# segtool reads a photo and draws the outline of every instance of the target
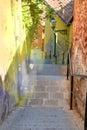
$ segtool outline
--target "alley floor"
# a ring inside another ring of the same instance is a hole
[[[79,119],[81,118],[77,116],[79,115],[75,113],[77,112],[68,111],[58,108],[48,108],[28,107],[27,106],[25,107],[17,108],[16,110],[12,112],[12,113],[4,122],[2,126],[0,126],[0,130],[83,130],[82,123],[81,119]]]
[[[23,76],[22,89],[33,92],[35,92],[34,93],[33,97],[28,99],[26,105],[23,107],[16,107],[16,109],[5,119],[3,123],[0,127],[0,130],[84,130],[83,125],[84,127],[84,123],[79,114],[74,110],[69,110],[69,105],[68,101],[66,101],[69,97],[68,90],[66,90],[69,83],[66,81],[65,72],[65,68],[61,68],[61,66],[59,66],[59,71],[57,67],[57,66],[54,65],[52,60],[46,59],[48,60],[43,60],[41,51],[37,49],[36,49],[32,51],[32,53],[31,62],[29,68],[30,66],[29,74],[27,74],[23,65]],[[63,70],[63,74],[62,72]]]

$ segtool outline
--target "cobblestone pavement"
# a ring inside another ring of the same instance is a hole
[[[12,113],[4,122],[2,126],[0,126],[0,130],[83,130],[82,120],[80,119],[76,113],[77,112],[70,111],[66,111],[62,109],[58,108],[35,108],[29,107],[25,106],[27,107],[18,108],[14,111]],[[74,115],[76,116],[73,116]]]

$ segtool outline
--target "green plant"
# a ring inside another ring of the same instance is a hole
[[[36,36],[38,26],[40,23],[40,16],[43,11],[43,2],[39,0],[23,0],[22,5],[22,14],[23,22],[25,26],[27,32],[31,39],[34,39]]]
[[[54,13],[54,9],[50,7],[47,5],[46,8],[46,18],[49,19],[51,18]]]

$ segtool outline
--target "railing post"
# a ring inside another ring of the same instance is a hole
[[[51,52],[50,50],[49,58],[51,59]]]
[[[84,130],[87,130],[87,93],[86,91],[86,96],[85,109],[85,113],[84,126]]]
[[[62,64],[64,64],[64,51],[63,53]]]
[[[55,64],[57,64],[57,56],[53,57],[55,58]]]
[[[68,52],[67,63],[67,79],[68,81],[69,73],[69,54]]]
[[[54,31],[54,56],[56,56],[56,33]]]
[[[87,92],[86,94],[86,100],[85,111],[85,115],[84,126],[84,130],[87,130]]]
[[[70,110],[72,110],[73,97],[73,84],[74,78],[75,77],[71,76],[71,86],[70,99]]]

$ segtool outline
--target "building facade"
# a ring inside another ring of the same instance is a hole
[[[60,4],[57,0],[56,2],[51,0],[45,0],[46,2],[47,7],[49,4],[49,8],[52,8],[54,11],[49,18],[46,19],[45,26],[45,41],[44,45],[46,55],[48,56],[50,55],[50,51],[51,51],[51,55],[53,56],[55,52],[56,59],[58,64],[66,64],[67,62],[67,55],[68,51],[71,46],[72,42],[72,28],[73,22],[72,24],[73,18],[73,0],[66,0],[65,2],[63,1],[62,0]],[[56,22],[55,28],[54,30],[52,29],[50,24],[51,18],[54,18]],[[55,32],[55,37],[54,35]],[[56,36],[56,41],[55,39]]]

